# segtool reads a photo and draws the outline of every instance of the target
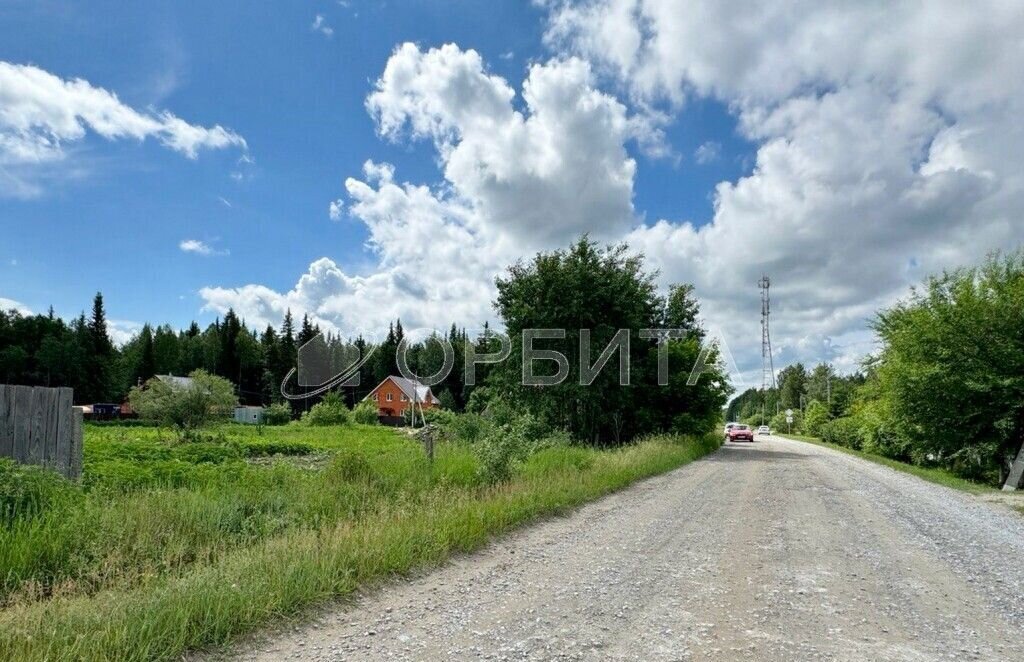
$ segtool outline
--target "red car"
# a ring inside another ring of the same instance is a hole
[[[737,424],[730,428],[727,434],[727,439],[734,442],[739,441],[745,441],[754,442],[754,434],[750,427],[742,424]]]

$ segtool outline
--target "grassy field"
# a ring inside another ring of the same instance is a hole
[[[497,535],[530,520],[557,513],[646,477],[678,467],[718,448],[717,434],[701,439],[655,438],[618,450],[603,451],[566,445],[543,449],[516,467],[510,480],[496,485],[485,484],[472,446],[441,443],[432,466],[416,441],[387,428],[364,426],[266,428],[261,436],[251,427],[223,425],[199,440],[180,444],[171,434],[151,428],[87,426],[83,485],[76,487],[30,470],[4,465],[0,483],[18,486],[0,494],[0,659],[172,659],[193,648],[223,645],[240,634],[321,601],[350,593],[357,587],[446,560],[451,554],[476,549]]]
[[[924,480],[974,494],[982,494],[996,492],[995,488],[961,478],[944,469],[925,467],[898,461],[886,457],[825,442],[818,438],[794,434],[772,432],[779,436],[830,448],[886,466],[902,472],[914,475]]]

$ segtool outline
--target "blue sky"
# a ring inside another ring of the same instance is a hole
[[[758,278],[772,276],[775,363],[828,361],[851,371],[874,345],[869,320],[931,273],[976,263],[991,251],[1024,245],[1024,134],[1018,118],[1024,113],[1024,12],[998,0],[968,6],[956,0],[883,6],[782,0],[752,8],[741,0],[646,0],[197,2],[82,3],[15,0],[0,7],[0,303],[71,316],[88,307],[94,291],[103,292],[122,339],[131,322],[205,323],[232,307],[253,325],[277,324],[287,308],[346,333],[383,328],[398,315],[411,326],[474,325],[493,318],[494,276],[514,260],[565,245],[584,232],[603,241],[626,241],[660,272],[657,284],[694,283],[707,327],[728,343],[743,373],[756,375],[760,362]]]
[[[390,162],[408,180],[434,185],[440,180],[433,151],[421,143],[395,144],[379,137],[363,103],[396,45],[410,40],[426,48],[450,42],[479,51],[490,69],[518,89],[528,63],[552,57],[542,42],[542,10],[525,2],[352,2],[345,6],[336,2],[281,2],[256,5],[246,2],[188,3],[16,3],[1,10],[0,61],[35,65],[63,79],[82,78],[117,95],[123,103],[137,109],[166,109],[192,124],[226,126],[245,138],[252,163],[239,163],[240,149],[209,150],[192,161],[151,141],[107,141],[92,134],[69,149],[65,160],[41,176],[45,191],[27,199],[3,198],[0,219],[10,240],[0,251],[0,295],[39,311],[51,304],[64,316],[88,307],[92,292],[104,291],[111,319],[186,324],[192,319],[212,320],[196,291],[207,285],[235,286],[257,281],[277,290],[288,289],[311,262],[326,255],[354,274],[374,269],[374,258],[365,251],[366,228],[348,218],[336,223],[328,219],[327,205],[341,194],[344,177],[358,175],[365,159]],[[666,128],[678,158],[648,158],[632,145],[631,152],[640,160],[635,193],[635,208],[644,218],[710,219],[714,183],[740,174],[753,152],[734,132],[734,119],[715,101],[697,101]],[[693,151],[709,140],[722,146],[720,154],[710,163],[696,164]],[[199,239],[221,255],[205,256],[181,252],[180,241]],[[312,29],[318,14],[332,35]]]

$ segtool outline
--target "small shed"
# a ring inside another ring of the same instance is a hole
[[[262,423],[264,408],[259,406],[239,406],[235,408],[234,417],[234,422],[245,424],[257,424]]]

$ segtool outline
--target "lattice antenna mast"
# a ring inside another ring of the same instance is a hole
[[[776,383],[771,346],[769,322],[770,318],[770,278],[764,274],[758,282],[761,295],[762,355],[762,391],[766,391],[770,388],[775,389]]]

